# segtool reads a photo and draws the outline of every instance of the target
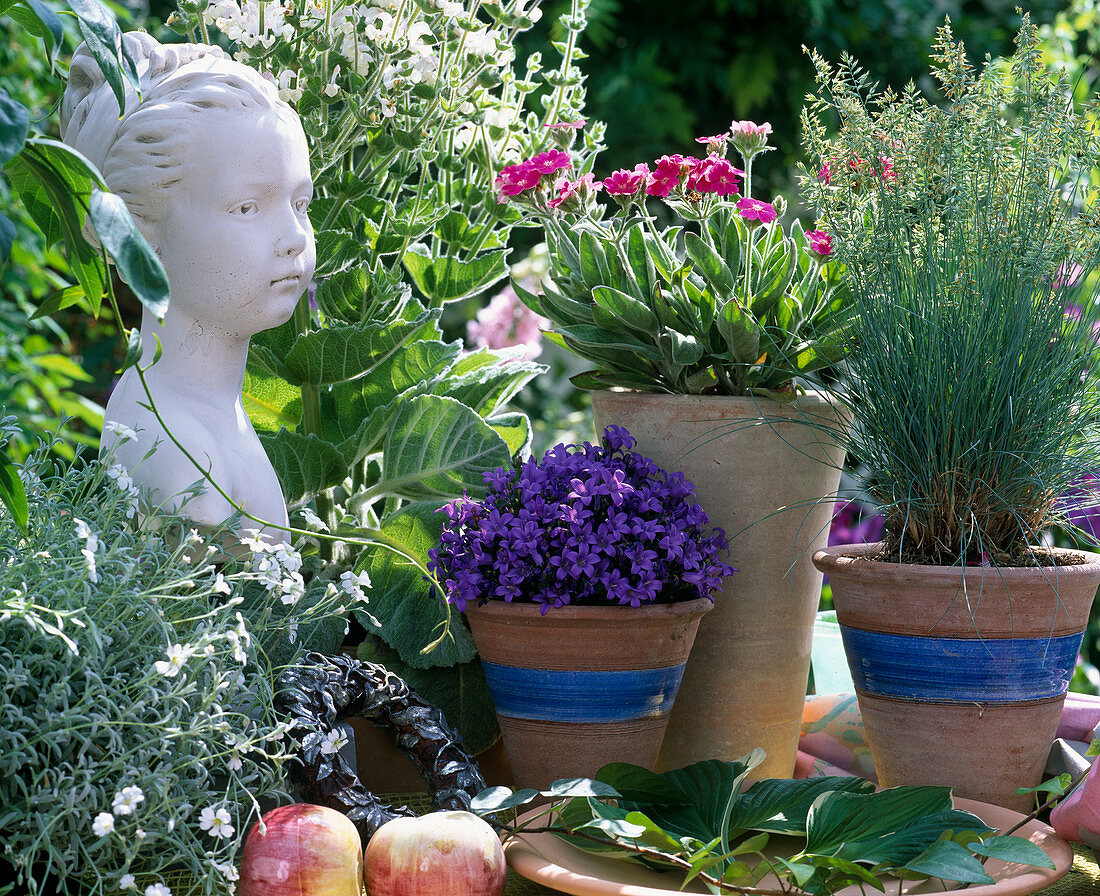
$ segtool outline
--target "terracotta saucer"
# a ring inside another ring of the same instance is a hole
[[[573,896],[679,896],[684,893],[708,893],[706,889],[695,882],[684,890],[679,887],[680,875],[673,872],[656,872],[634,863],[592,855],[569,845],[552,834],[517,835],[505,846],[508,864],[523,877]],[[1054,870],[989,860],[985,868],[996,883],[966,887],[967,896],[1025,896],[1050,885],[1066,874],[1073,864],[1073,848],[1048,826],[1032,820],[1015,833],[1041,846],[1055,864]],[[987,824],[1001,832],[1019,822],[1024,816],[1012,810],[958,797],[954,805],[977,815]],[[902,883],[900,894],[933,894],[959,888],[960,884],[929,880]],[[860,889],[854,886],[840,891],[839,896],[860,896]],[[887,893],[898,894],[896,879],[886,878]],[[758,886],[769,886],[766,877]]]

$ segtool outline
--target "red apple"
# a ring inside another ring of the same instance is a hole
[[[267,812],[248,834],[242,851],[238,896],[360,896],[363,876],[361,838],[355,826],[346,816],[331,808],[301,803],[277,808]]]
[[[418,818],[398,818],[383,825],[369,841],[364,857],[364,871],[368,896],[501,896],[505,888],[506,866],[504,852],[497,834],[489,824],[471,813],[460,811],[445,811],[426,814]]]

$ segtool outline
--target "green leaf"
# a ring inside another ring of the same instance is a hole
[[[474,797],[471,803],[471,811],[482,816],[488,815],[525,805],[540,795],[538,791],[530,788],[513,791],[510,787],[497,786],[484,789]]]
[[[511,464],[511,455],[504,440],[472,410],[454,399],[439,396],[421,395],[404,402],[395,415],[383,443],[384,488],[386,493],[412,500],[452,499],[465,491],[473,498],[484,496],[487,490],[481,474]]]
[[[647,297],[651,295],[656,279],[656,271],[653,261],[645,247],[645,237],[642,226],[630,228],[628,233],[627,246],[627,260],[642,295]]]
[[[284,429],[274,432],[259,432],[258,435],[275,469],[287,503],[291,505],[299,504],[342,481],[347,476],[347,468],[342,455],[337,447],[313,434],[304,434]]]
[[[723,305],[718,314],[718,328],[729,347],[733,362],[744,364],[753,364],[760,355],[761,328],[750,313],[739,305],[736,300],[730,300]]]
[[[353,323],[361,320],[361,311],[368,282],[368,275],[365,267],[357,266],[346,270],[338,271],[327,277],[319,283],[314,294],[314,299],[319,309],[331,320]]]
[[[696,269],[703,277],[714,292],[724,297],[734,294],[736,287],[736,280],[734,274],[715,250],[696,234],[689,231],[685,236],[685,249],[688,255],[695,263]]]
[[[875,792],[873,783],[858,777],[822,777],[796,780],[776,779],[765,779],[754,783],[741,795],[731,815],[729,822],[731,832],[743,830],[755,830],[781,834],[800,834],[805,831],[808,813],[813,802],[824,793],[837,791],[861,793]]]
[[[476,656],[476,650],[471,635],[459,616],[454,613],[438,592],[433,594],[421,568],[414,562],[391,548],[380,544],[363,548],[356,568],[368,571],[371,581],[368,610],[382,624],[377,633],[409,667],[420,669],[469,662]],[[423,566],[428,562],[428,551],[439,544],[445,517],[440,511],[440,501],[411,502],[383,519],[381,529],[387,539]],[[437,647],[427,653],[422,652],[446,625],[448,634]],[[354,534],[353,530],[340,531],[344,534]]]
[[[135,92],[140,92],[139,79],[133,60],[124,52],[121,32],[116,21],[107,8],[97,0],[69,0],[69,5],[78,17],[80,30],[88,49],[99,66],[117,101],[120,112],[126,108],[126,81],[130,84]]]
[[[411,340],[423,334],[424,325],[439,318],[440,310],[426,311],[411,321],[401,321],[390,324],[365,323],[328,327],[303,334],[297,338],[284,360],[287,380],[296,385],[308,383],[319,385],[339,383],[362,377],[379,367]]]
[[[963,883],[990,884],[995,882],[984,870],[980,861],[963,847],[950,840],[939,840],[930,845],[922,854],[904,865],[906,870],[941,879]]]
[[[168,308],[170,291],[167,275],[158,257],[137,228],[123,200],[115,194],[93,188],[90,200],[89,211],[97,237],[114,262],[122,280],[128,284],[147,310],[162,322]]]
[[[20,103],[10,98],[6,91],[0,88],[0,166],[15,156],[22,150],[28,136],[30,115],[28,110]]]
[[[468,261],[462,261],[453,256],[433,257],[427,247],[416,245],[409,248],[403,259],[406,268],[420,292],[434,304],[459,300],[480,292],[507,276],[506,250],[497,250],[483,253]]]
[[[300,424],[302,411],[300,390],[278,377],[267,376],[262,373],[246,370],[242,391],[242,401],[245,410],[256,429],[260,430],[275,431],[282,427],[293,430]]]
[[[611,279],[606,256],[603,248],[598,239],[589,231],[585,230],[581,232],[579,244],[580,262],[580,270],[586,284],[590,287],[602,284],[609,284]]]
[[[43,40],[48,58],[52,66],[64,39],[64,33],[61,21],[56,13],[40,0],[21,0],[8,8],[7,13],[31,34]]]
[[[508,413],[496,414],[485,420],[504,441],[509,452],[513,456],[529,452],[533,435],[530,420],[526,414],[517,411]]]
[[[433,393],[447,395],[460,401],[485,418],[492,415],[536,375],[546,370],[545,366],[525,361],[510,361],[480,367],[457,375],[451,374],[441,379],[433,388]]]
[[[853,861],[867,861],[900,866],[916,856],[934,842],[946,831],[973,831],[984,834],[990,830],[976,815],[952,808],[949,787],[896,787],[872,793],[833,792],[822,794],[808,812],[806,853],[839,855]]]
[[[614,762],[603,766],[596,772],[596,779],[607,784],[615,790],[626,800],[636,803],[660,802],[665,803],[690,803],[690,797],[681,787],[665,775],[654,772],[641,766],[623,762]]]
[[[499,728],[493,703],[479,660],[422,668],[405,663],[396,652],[377,637],[369,633],[358,649],[358,659],[378,663],[402,678],[423,698],[442,710],[448,722],[456,728],[461,736],[463,748],[470,754],[481,753],[499,739]]]
[[[4,450],[0,446],[0,501],[8,510],[19,529],[26,533],[29,519],[27,498],[23,484],[18,475],[17,469]]]
[[[1053,869],[1055,864],[1043,849],[1031,841],[1019,836],[992,836],[981,841],[973,843],[969,846],[970,851],[977,855],[993,858],[1012,864],[1022,864]]]
[[[644,302],[617,289],[605,286],[596,286],[592,293],[596,309],[603,309],[610,317],[608,329],[614,329],[617,324],[651,339],[660,328],[659,322],[654,312]]]
[[[0,213],[0,265],[2,265],[10,256],[16,235],[16,230],[14,225],[9,218]]]
[[[82,232],[86,209],[93,186],[103,186],[98,174],[90,176],[87,161],[61,142],[31,136],[21,153],[7,164],[4,170],[27,210],[50,244],[64,243],[69,264],[91,305],[93,313],[97,313],[105,290],[107,273],[99,252],[88,243]]]

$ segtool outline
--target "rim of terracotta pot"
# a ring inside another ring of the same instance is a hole
[[[1013,638],[1020,637],[1058,637],[1084,630],[1100,578],[1100,554],[1073,549],[1053,548],[1054,554],[1080,556],[1084,562],[1061,566],[970,567],[909,564],[870,558],[882,548],[881,543],[831,546],[814,553],[815,566],[830,577],[839,622],[844,626],[895,633],[945,637]]]
[[[1083,562],[1063,565],[1038,566],[956,566],[904,563],[873,558],[869,556],[882,551],[883,542],[856,544],[832,545],[814,552],[813,561],[816,567],[827,575],[842,574],[857,570],[862,578],[873,577],[892,578],[901,570],[919,567],[927,577],[948,582],[957,582],[962,574],[968,579],[979,580],[990,577],[1026,575],[1030,577],[1038,570],[1047,570],[1059,579],[1089,578],[1097,575],[1096,567],[1100,564],[1100,554],[1074,548],[1051,547],[1041,549],[1059,556],[1076,555],[1084,558]]]
[[[546,614],[540,614],[541,605],[534,602],[506,601],[499,599],[491,599],[480,605],[475,602],[468,603],[464,613],[474,612],[485,615],[504,616],[517,616],[583,620],[604,618],[609,611],[635,614],[644,613],[648,615],[674,617],[699,615],[708,611],[715,605],[710,597],[700,597],[688,600],[665,603],[647,603],[637,607],[617,604],[595,605],[566,605],[562,607],[551,607]]]
[[[835,411],[848,412],[847,406],[836,394],[819,390],[807,390],[796,395],[792,401],[786,402],[771,398],[751,395],[737,396],[714,394],[688,394],[657,392],[647,392],[619,387],[614,388],[593,390],[591,394],[593,400],[625,398],[651,404],[671,400],[679,402],[713,405],[725,405],[744,414],[749,410],[784,417],[796,417],[802,412],[817,408],[829,407]]]

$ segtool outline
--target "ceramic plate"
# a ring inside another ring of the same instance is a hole
[[[707,893],[704,888],[691,885],[683,891],[678,887],[680,875],[672,872],[657,872],[633,863],[592,855],[571,846],[551,834],[518,835],[508,843],[505,850],[509,865],[523,877],[573,896],[679,896],[683,893]],[[1073,848],[1048,826],[1032,820],[1016,832],[1043,848],[1055,864],[1054,870],[990,860],[985,867],[997,883],[989,885],[972,885],[966,889],[967,896],[1024,896],[1050,885],[1066,874],[1073,862]],[[1011,810],[958,797],[956,807],[972,812],[993,828],[1003,831],[1019,822],[1024,816]],[[930,894],[956,888],[959,884],[943,885],[940,881],[927,880],[907,883],[901,887],[901,894]],[[854,886],[839,892],[842,896],[860,896],[860,889]],[[896,884],[887,886],[887,893],[899,893]]]

